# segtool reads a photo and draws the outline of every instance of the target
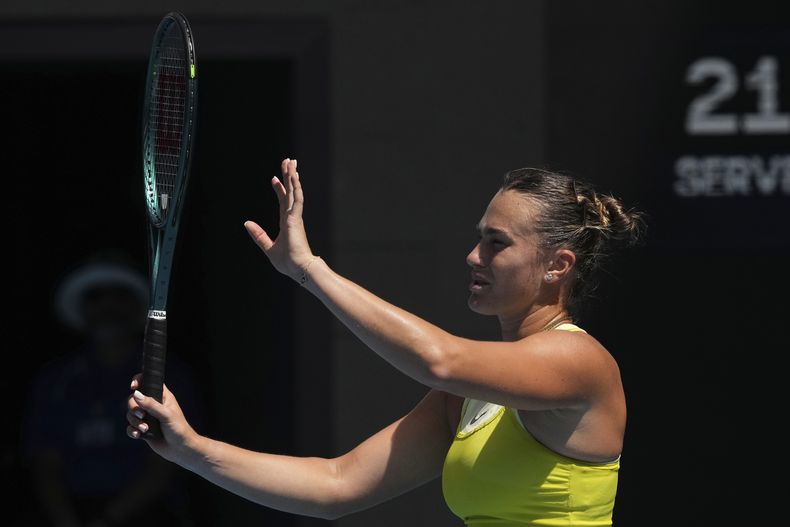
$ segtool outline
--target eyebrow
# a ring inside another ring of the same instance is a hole
[[[505,236],[509,236],[508,232],[504,230],[492,227],[483,227],[478,223],[475,227],[475,229],[478,234],[485,235],[500,234]]]

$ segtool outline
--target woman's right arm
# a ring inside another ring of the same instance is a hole
[[[336,458],[298,457],[254,452],[198,435],[187,423],[173,394],[165,388],[162,404],[137,392],[129,398],[128,435],[139,439],[142,411],[150,414],[161,421],[164,439],[146,441],[157,453],[223,488],[261,505],[292,513],[331,519],[364,509],[394,497],[431,480],[439,475],[454,432],[447,410],[448,394],[431,390],[410,413],[372,436],[349,452]],[[137,388],[136,379],[131,387]]]

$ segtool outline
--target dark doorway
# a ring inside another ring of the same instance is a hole
[[[329,254],[328,51],[323,21],[226,21],[192,19],[197,36],[200,98],[195,153],[168,305],[170,356],[191,373],[198,391],[195,421],[206,435],[256,450],[279,453],[325,455],[329,450],[329,382],[328,317],[289,280],[279,275],[249,239],[241,223],[252,218],[276,232],[277,206],[269,181],[284,156],[295,157],[310,170],[314,194],[323,196],[307,214],[314,248],[321,254]],[[157,21],[104,24],[99,21],[67,27],[19,23],[4,33],[7,38],[22,35],[32,43],[0,62],[0,80],[4,93],[3,114],[13,142],[7,144],[5,170],[12,183],[14,211],[12,300],[17,310],[10,344],[18,373],[3,380],[3,393],[21,402],[40,368],[71,354],[81,345],[80,336],[61,327],[51,306],[58,281],[78,264],[94,258],[120,258],[147,274],[146,234],[140,170],[140,113],[148,48],[139,49],[152,33]],[[187,498],[188,516],[195,525],[296,525],[295,517],[254,505],[181,470]],[[25,456],[25,404],[8,407],[11,423],[23,423],[20,434],[5,435],[2,444],[3,471],[23,482],[10,490],[18,524],[34,525],[42,513],[31,488],[29,460]],[[306,423],[328,433],[306,435]],[[321,356],[305,354],[321,342]],[[96,48],[96,36],[108,45]],[[309,317],[310,332],[300,322]]]

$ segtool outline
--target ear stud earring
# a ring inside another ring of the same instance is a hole
[[[545,280],[548,282],[552,281],[554,278],[554,277],[551,273],[547,273],[545,276]]]

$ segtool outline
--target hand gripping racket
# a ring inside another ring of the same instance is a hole
[[[150,304],[145,332],[140,391],[162,402],[167,340],[167,298],[180,215],[188,179],[197,97],[195,50],[191,28],[186,18],[181,13],[173,12],[163,17],[154,36],[148,67],[143,110],[143,132],[142,145],[144,188],[150,239]],[[150,429],[145,435],[155,438],[161,437],[161,430],[158,420],[148,415],[145,420]]]

